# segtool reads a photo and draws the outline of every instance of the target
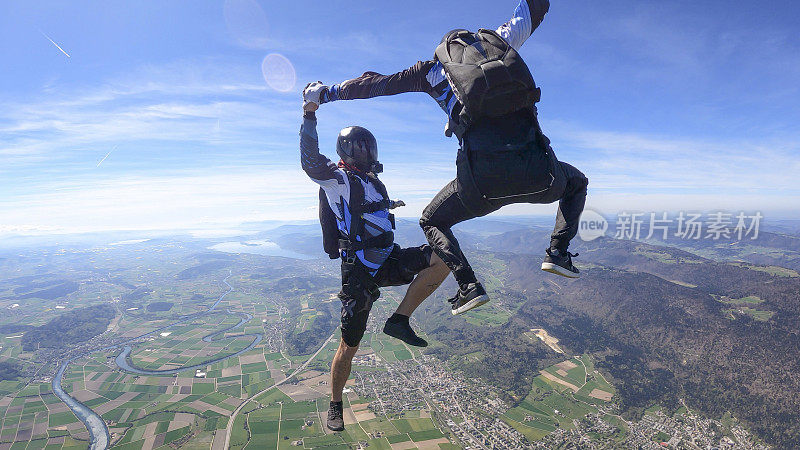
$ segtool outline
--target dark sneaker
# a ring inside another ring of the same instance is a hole
[[[409,345],[419,347],[428,347],[428,342],[418,336],[407,322],[393,322],[387,321],[383,329],[384,333],[395,338],[399,339]]]
[[[331,402],[328,413],[327,424],[328,429],[335,431],[344,431],[343,410],[343,402]]]
[[[577,254],[572,254],[568,252],[562,252],[556,249],[547,249],[546,251],[547,255],[545,257],[541,267],[542,270],[569,278],[580,278],[580,271],[572,264],[572,257],[580,256]]]
[[[488,302],[489,298],[484,289],[480,283],[470,283],[464,287],[460,288],[456,296],[448,300],[452,306],[451,314],[456,315],[461,314],[480,306]]]

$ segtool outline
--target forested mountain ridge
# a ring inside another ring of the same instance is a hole
[[[110,323],[117,313],[115,308],[108,304],[99,304],[66,312],[43,325],[26,331],[22,337],[22,347],[27,351],[43,348],[66,349],[75,344],[86,341],[106,331]]]
[[[507,286],[521,291],[529,299],[517,314],[526,322],[547,327],[573,352],[588,351],[606,356],[601,366],[609,371],[619,386],[623,406],[631,412],[657,401],[672,403],[679,397],[703,411],[717,417],[729,410],[747,422],[766,440],[783,448],[800,447],[800,340],[797,327],[800,308],[800,279],[775,275],[732,264],[710,261],[680,250],[626,241],[605,240],[589,244],[581,260],[591,263],[579,281],[555,279],[539,271],[540,257],[507,254],[508,272]],[[769,317],[749,315],[752,311],[769,313]]]

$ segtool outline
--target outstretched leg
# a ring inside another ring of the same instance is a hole
[[[360,345],[353,347],[348,346],[342,339],[331,364],[331,385],[332,389],[331,402],[342,402],[342,395],[343,389],[350,375],[352,361]]]
[[[365,332],[371,307],[378,294],[364,287],[354,272],[347,272],[343,270],[342,289],[338,296],[342,302],[341,315],[341,341],[331,364],[331,400],[328,414],[327,427],[333,431],[344,431],[342,392],[351,372],[352,361],[359,347],[360,342]]]
[[[477,217],[465,207],[458,193],[458,180],[453,180],[439,192],[425,209],[420,220],[420,224],[433,250],[452,272],[460,287],[477,282],[474,272],[461,250],[458,242],[451,229],[452,225]]]
[[[450,273],[450,269],[446,266],[439,256],[434,253],[431,257],[430,265],[418,274],[409,286],[403,299],[397,309],[395,313],[396,314],[408,317],[418,308],[420,304],[436,290]]]
[[[330,404],[327,421],[327,427],[334,431],[344,431],[342,392],[351,372],[352,361],[358,349],[358,343],[354,347],[348,346],[342,338],[331,365],[331,387],[332,391]]]

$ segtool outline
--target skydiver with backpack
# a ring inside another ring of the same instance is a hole
[[[337,165],[320,153],[316,128],[316,104],[305,102],[304,107],[304,118],[300,133],[301,166],[308,176],[320,186],[320,220],[323,232],[323,247],[332,259],[341,258],[342,289],[338,295],[342,302],[341,315],[341,342],[331,364],[331,400],[327,423],[328,428],[335,431],[344,431],[342,392],[351,370],[351,363],[365,332],[371,307],[380,294],[379,287],[410,284],[400,305],[384,326],[384,333],[402,340],[410,345],[424,347],[428,343],[416,335],[409,323],[410,315],[443,281],[451,271],[427,244],[419,247],[401,248],[394,242],[394,216],[388,211],[405,204],[401,201],[390,200],[385,187],[377,176],[384,169],[378,160],[377,142],[371,132],[361,127],[349,127],[342,130],[337,138],[336,151],[341,159]]]
[[[540,89],[536,86],[529,70],[517,51],[542,21],[549,8],[549,0],[521,0],[511,19],[496,30],[480,30],[476,33],[465,30],[454,30],[446,34],[436,49],[434,59],[419,63],[405,70],[389,76],[367,71],[361,77],[330,86],[312,82],[304,91],[304,101],[318,105],[339,100],[363,99],[409,92],[425,92],[435,99],[448,116],[446,136],[456,135],[460,144],[456,162],[458,176],[438,193],[424,211],[420,223],[433,250],[450,269],[459,285],[458,293],[450,300],[453,314],[460,314],[488,302],[489,298],[476,277],[451,230],[455,224],[491,213],[509,204],[522,203],[546,204],[559,201],[555,227],[541,269],[570,278],[579,278],[579,271],[572,263],[573,254],[568,251],[569,242],[576,235],[587,192],[588,179],[576,168],[557,159],[538,122],[536,104],[540,99]]]

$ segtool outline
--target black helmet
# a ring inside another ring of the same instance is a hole
[[[383,169],[382,165],[378,162],[378,152],[376,139],[372,133],[363,127],[353,126],[342,130],[339,134],[336,147],[337,153],[345,163],[358,169],[365,172],[380,173]]]

